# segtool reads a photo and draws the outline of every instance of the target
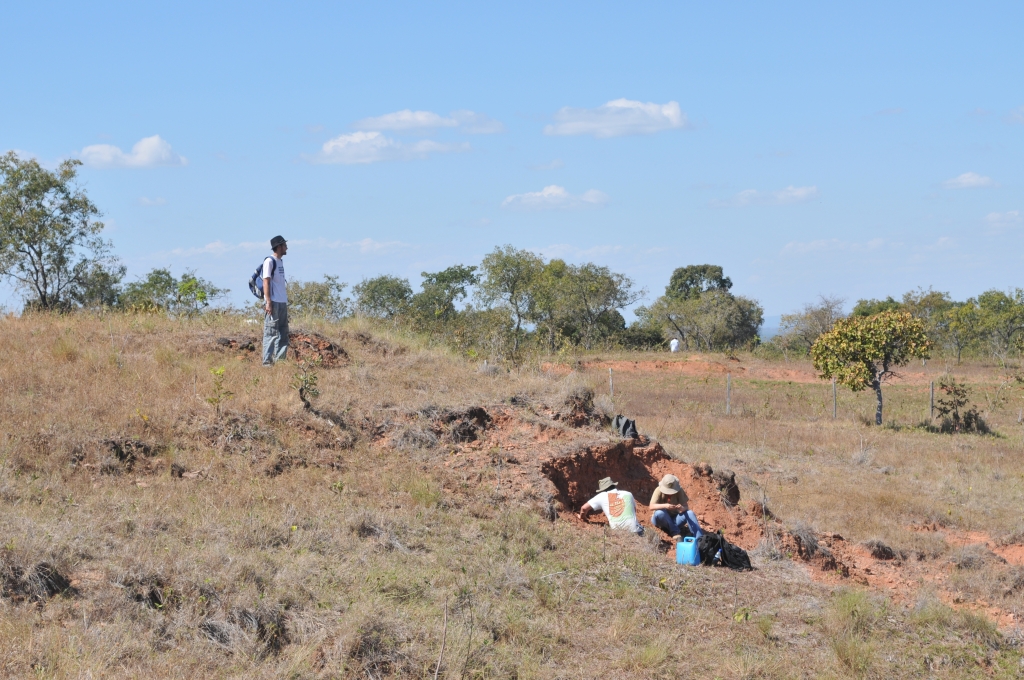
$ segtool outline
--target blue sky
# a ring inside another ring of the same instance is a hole
[[[350,283],[384,272],[417,280],[421,271],[477,262],[496,245],[506,243],[577,262],[590,260],[626,273],[656,297],[677,265],[722,264],[738,292],[760,300],[769,316],[792,311],[822,292],[853,300],[933,286],[962,299],[986,289],[1019,286],[1024,240],[1024,53],[1020,41],[1024,3],[996,3],[572,3],[165,3],[33,3],[9,4],[3,12],[0,149],[14,149],[50,164],[71,156],[86,161],[80,178],[102,211],[117,252],[134,278],[157,266],[190,269],[232,291],[231,301],[247,302],[245,280],[277,232],[289,238],[288,276],[307,280],[331,273]]]

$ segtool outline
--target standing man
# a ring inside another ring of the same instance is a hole
[[[265,313],[263,347],[263,366],[269,366],[286,357],[289,339],[286,280],[282,257],[287,253],[287,241],[279,235],[273,238],[270,243],[273,254],[264,260],[262,276],[265,305]]]
[[[643,535],[644,531],[643,526],[637,521],[635,500],[631,492],[619,490],[617,483],[607,477],[600,480],[597,495],[591,499],[580,508],[579,515],[580,519],[586,521],[589,514],[593,512],[603,512],[608,520],[611,529],[625,529],[637,535]]]

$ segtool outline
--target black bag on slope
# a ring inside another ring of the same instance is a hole
[[[613,420],[612,427],[624,438],[638,439],[639,437],[635,424],[635,420],[628,419],[624,416],[618,414]]]
[[[698,540],[698,551],[700,556],[701,564],[709,566],[715,564],[715,557],[719,556],[720,564],[735,570],[752,570],[752,565],[745,550],[727,542],[720,532],[715,533],[704,533]],[[717,554],[721,551],[720,556]]]

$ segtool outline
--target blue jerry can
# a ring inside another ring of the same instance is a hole
[[[678,564],[695,566],[700,564],[700,559],[696,539],[692,537],[686,537],[677,543],[676,556],[676,560]]]

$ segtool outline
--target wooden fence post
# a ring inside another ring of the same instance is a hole
[[[929,419],[930,421],[934,419],[934,393],[935,385],[934,381],[930,381],[930,404]]]

